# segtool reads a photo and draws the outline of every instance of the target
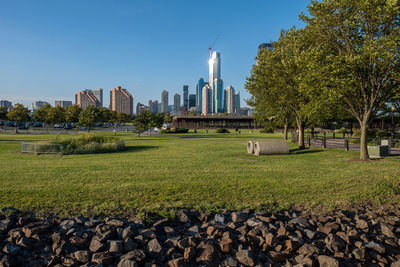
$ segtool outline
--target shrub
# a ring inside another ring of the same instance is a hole
[[[274,129],[271,127],[265,127],[267,128],[261,129],[258,131],[261,133],[274,133]]]
[[[218,128],[216,131],[216,133],[229,133],[229,130],[225,128]]]
[[[125,142],[115,137],[101,136],[86,135],[76,138],[71,138],[63,140],[58,142],[63,148],[63,154],[74,154],[95,153],[116,152],[121,151],[125,149]]]
[[[188,133],[189,131],[189,129],[185,128],[175,128],[177,129],[172,129],[168,130],[168,129],[161,130],[161,134],[168,134],[183,133]]]

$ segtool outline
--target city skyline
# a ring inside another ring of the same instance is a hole
[[[189,85],[189,91],[194,95],[196,88],[196,81],[201,77],[208,79],[208,47],[217,39],[213,46],[213,50],[222,51],[224,61],[223,79],[241,92],[242,99],[249,98],[248,93],[244,89],[244,84],[256,56],[258,44],[278,39],[280,30],[302,25],[296,16],[307,7],[308,1],[291,1],[286,5],[258,1],[242,4],[225,1],[211,2],[191,2],[173,1],[166,3],[151,1],[134,2],[122,1],[114,4],[104,1],[78,1],[60,2],[38,1],[34,2],[21,0],[17,2],[5,2],[0,11],[0,29],[3,33],[0,37],[0,98],[15,103],[19,102],[29,107],[36,101],[74,100],[74,93],[87,88],[103,88],[107,90],[118,85],[128,89],[135,97],[135,103],[146,103],[151,99],[160,99],[159,95],[162,90],[168,90],[171,96],[180,92],[183,85]],[[213,13],[206,12],[211,4],[218,14],[225,14],[226,20],[212,21]],[[109,96],[105,93],[103,106],[109,106]],[[119,19],[109,20],[116,13]],[[203,14],[201,19],[191,14]]]

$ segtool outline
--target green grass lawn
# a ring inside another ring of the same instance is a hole
[[[358,158],[358,152],[347,152],[340,150],[330,150],[312,149],[294,152],[286,156],[264,156],[258,157],[247,154],[246,145],[248,140],[266,137],[280,138],[278,134],[258,134],[242,133],[238,139],[234,133],[216,135],[232,138],[213,138],[191,139],[171,135],[137,137],[131,133],[120,134],[126,142],[127,150],[121,153],[59,156],[20,154],[22,140],[55,140],[57,135],[0,134],[0,207],[11,206],[24,210],[32,210],[61,215],[74,214],[107,214],[131,211],[138,213],[150,211],[168,215],[177,208],[188,207],[213,211],[225,208],[236,210],[248,207],[256,209],[282,209],[297,205],[312,207],[322,205],[329,208],[339,204],[344,204],[364,200],[381,201],[398,193],[400,189],[400,156],[366,162],[349,161],[348,159]],[[200,137],[208,134],[199,133]]]

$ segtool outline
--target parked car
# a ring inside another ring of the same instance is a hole
[[[103,123],[94,123],[94,127],[103,127]]]
[[[104,123],[103,127],[106,128],[111,127],[114,125],[112,123],[108,122],[106,123]]]
[[[5,124],[4,121],[0,121],[0,126],[3,126]]]
[[[7,125],[9,127],[16,127],[16,123],[14,122],[8,122]]]
[[[65,124],[64,127],[64,129],[71,129],[74,127],[70,124]]]
[[[29,123],[21,123],[18,125],[18,129],[29,129]]]
[[[87,127],[85,126],[80,127],[81,130],[87,130]]]
[[[55,123],[54,128],[64,128],[64,125],[61,123],[57,124],[56,125]]]
[[[43,127],[43,123],[41,122],[35,122],[33,126],[36,127]]]

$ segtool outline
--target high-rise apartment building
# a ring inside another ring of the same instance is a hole
[[[99,88],[95,89],[86,89],[86,91],[91,91],[93,94],[98,100],[100,104],[100,107],[103,107],[103,89]]]
[[[197,110],[200,114],[202,111],[202,90],[205,85],[204,79],[202,78],[200,78],[196,86],[196,102]]]
[[[55,102],[55,106],[59,106],[65,108],[72,105],[72,101],[66,101],[60,100],[56,100]]]
[[[155,101],[150,100],[149,103],[149,107],[151,112],[154,114],[159,112],[159,107],[158,109],[159,104],[158,100],[153,100]]]
[[[6,108],[9,113],[12,109],[12,102],[5,100],[1,100],[0,103],[0,107],[2,107]]]
[[[225,89],[226,95],[225,93],[226,111],[229,115],[230,114],[234,113],[234,106],[235,96],[235,92],[234,88],[230,85]]]
[[[120,112],[127,114],[131,116],[133,115],[133,97],[126,89],[122,88],[119,86],[116,87],[110,90],[110,109],[119,113]]]
[[[84,90],[86,91],[81,91],[75,94],[75,104],[79,106],[83,109],[85,109],[90,106],[99,107],[101,106],[100,102],[93,93],[89,90]]]
[[[173,111],[176,116],[179,112],[179,109],[181,105],[181,95],[177,93],[177,94],[174,95],[174,104]]]
[[[205,116],[205,115],[209,115],[211,112],[211,104],[212,100],[211,91],[211,87],[208,85],[207,85],[203,87],[202,92],[202,110],[201,114]]]
[[[220,53],[216,51],[214,51],[211,56],[209,60],[209,81],[211,85],[215,79],[221,79],[221,62]]]
[[[168,111],[168,100],[169,96],[168,91],[164,90],[163,91],[161,97],[161,113],[167,113]]]
[[[189,94],[189,109],[193,107],[196,107],[196,95],[194,94]]]
[[[212,90],[213,98],[212,112],[215,113],[223,113],[224,111],[224,96],[223,81],[220,79],[214,79]]]
[[[183,88],[183,106],[187,111],[189,108],[189,101],[188,97],[189,93],[189,87],[188,85],[184,85]]]
[[[136,107],[136,115],[137,115],[144,111],[145,110],[149,110],[149,107],[139,102],[138,103]]]
[[[209,81],[211,89],[212,98],[211,105],[212,113],[220,113],[224,112],[224,95],[223,82],[221,78],[221,62],[220,53],[216,51],[215,51],[210,55],[209,64]]]
[[[32,107],[33,111],[40,109],[44,106],[50,103],[46,102],[47,101],[37,101],[33,103],[32,102]]]

